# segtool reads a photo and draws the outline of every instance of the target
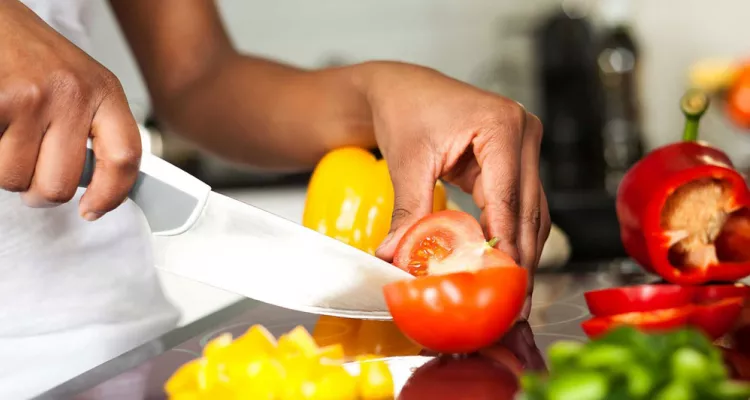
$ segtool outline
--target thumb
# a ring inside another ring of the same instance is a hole
[[[419,162],[420,157],[410,156],[413,161],[398,163],[394,166],[388,165],[394,190],[394,204],[389,233],[376,252],[377,256],[387,261],[391,261],[394,255],[397,246],[405,232],[417,221],[432,211],[433,194],[436,181],[435,175],[429,167],[430,163]]]

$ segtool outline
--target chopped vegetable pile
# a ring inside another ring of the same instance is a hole
[[[187,363],[174,373],[164,387],[171,400],[221,399],[226,400],[238,399],[299,400],[305,399],[326,400],[379,400],[392,399],[394,394],[393,379],[387,364],[383,360],[361,358],[359,375],[355,376],[344,368],[344,349],[338,344],[319,348],[307,331],[301,326],[280,337],[278,341],[262,326],[256,325],[234,341],[231,334],[226,333],[212,340],[205,346],[203,357]]]
[[[611,331],[598,339],[585,344],[571,341],[560,341],[548,349],[549,377],[532,374],[527,374],[522,378],[523,398],[527,400],[613,400],[624,399],[688,400],[750,399],[750,385],[730,380],[720,351],[700,332],[688,328],[660,334],[647,334],[630,327],[622,327]]]

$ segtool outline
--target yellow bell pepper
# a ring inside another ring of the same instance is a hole
[[[384,363],[379,367],[375,367],[379,361],[369,361],[370,366],[360,367],[365,376],[350,374],[344,367],[344,348],[339,344],[320,347],[306,329],[300,326],[281,336],[277,343],[267,330],[260,326],[253,326],[243,335],[233,341],[231,334],[225,333],[212,340],[205,346],[202,358],[189,362],[177,370],[165,385],[165,390],[171,400],[237,399],[282,400],[292,399],[325,400],[380,400],[383,394],[393,396],[393,381],[390,371]]]
[[[309,183],[302,225],[331,237],[364,251],[373,254],[388,233],[394,205],[394,192],[388,169],[385,160],[378,160],[369,152],[360,148],[346,147],[329,152],[317,165]],[[434,192],[433,211],[439,211],[447,208],[447,198],[445,188],[439,181]]]

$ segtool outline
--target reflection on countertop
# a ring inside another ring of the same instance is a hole
[[[176,369],[186,362],[199,356],[207,341],[227,331],[238,337],[254,324],[263,324],[277,337],[300,324],[312,332],[320,343],[343,342],[349,354],[374,353],[386,357],[415,357],[423,352],[408,341],[389,323],[375,323],[339,318],[325,317],[288,310],[245,299],[117,358],[47,393],[39,398],[73,397],[77,399],[164,399],[163,384]],[[543,369],[542,355],[550,344],[561,339],[586,341],[579,324],[589,316],[583,297],[585,291],[604,287],[649,281],[650,277],[639,272],[627,261],[611,262],[569,266],[562,271],[540,273],[536,278],[534,307],[527,324],[520,324],[496,346],[484,352],[486,357],[506,359],[509,351],[522,368]],[[443,360],[432,363],[429,371],[435,369],[437,374],[454,374],[454,363]],[[487,360],[459,362],[455,368],[483,368]],[[404,376],[395,376],[396,382],[406,382],[412,373],[407,368]]]

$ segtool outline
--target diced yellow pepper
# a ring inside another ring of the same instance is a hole
[[[197,392],[189,391],[184,391],[186,392],[181,392],[173,393],[169,394],[169,396],[170,400],[201,400],[202,396]]]
[[[205,346],[203,351],[203,355],[208,358],[210,358],[218,355],[231,345],[233,344],[233,339],[231,333],[224,333],[219,336],[209,341]]]
[[[359,377],[351,375],[344,367],[344,348],[339,343],[319,348],[309,333],[301,326],[282,336],[277,343],[264,327],[255,326],[233,342],[230,334],[224,334],[210,341],[204,350],[204,357],[190,362],[179,368],[164,386],[170,399],[187,400],[219,399],[224,400],[358,400],[362,398],[369,400],[388,399],[393,393],[392,378],[386,364],[381,361],[362,362],[362,372]],[[367,356],[368,360],[378,356]]]
[[[218,363],[207,358],[203,358],[199,360],[199,367],[196,378],[198,389],[203,392],[207,392],[220,385],[228,380],[224,373],[224,363]]]
[[[314,390],[310,393],[302,393],[308,396],[303,399],[316,400],[354,400],[358,399],[357,380],[341,365],[327,366],[320,370],[321,374],[315,381]]]
[[[254,357],[258,355],[273,355],[277,347],[277,342],[273,335],[264,327],[260,325],[253,325],[247,332],[235,340],[233,347],[236,347],[232,351],[236,351],[247,357]]]
[[[340,344],[335,344],[326,346],[319,349],[318,356],[322,362],[331,361],[337,362],[339,363],[343,362],[345,356],[344,347]]]
[[[271,400],[276,398],[276,394],[285,386],[286,372],[281,364],[276,359],[260,357],[243,364],[230,364],[228,374],[233,388],[238,399],[257,399],[262,400],[267,399]]]
[[[302,326],[298,326],[288,333],[284,335],[279,339],[277,349],[279,355],[289,355],[299,353],[306,357],[312,358],[316,356],[319,350],[319,349],[315,341],[306,329]]]
[[[189,362],[181,366],[168,380],[165,384],[165,392],[172,397],[179,393],[190,391],[197,391],[198,387],[196,381],[197,375],[201,368],[200,360],[196,359]]]
[[[386,362],[381,360],[360,361],[360,372],[358,381],[359,387],[359,393],[361,398],[367,400],[377,400],[392,399],[394,395],[394,387],[393,378],[389,368]]]

